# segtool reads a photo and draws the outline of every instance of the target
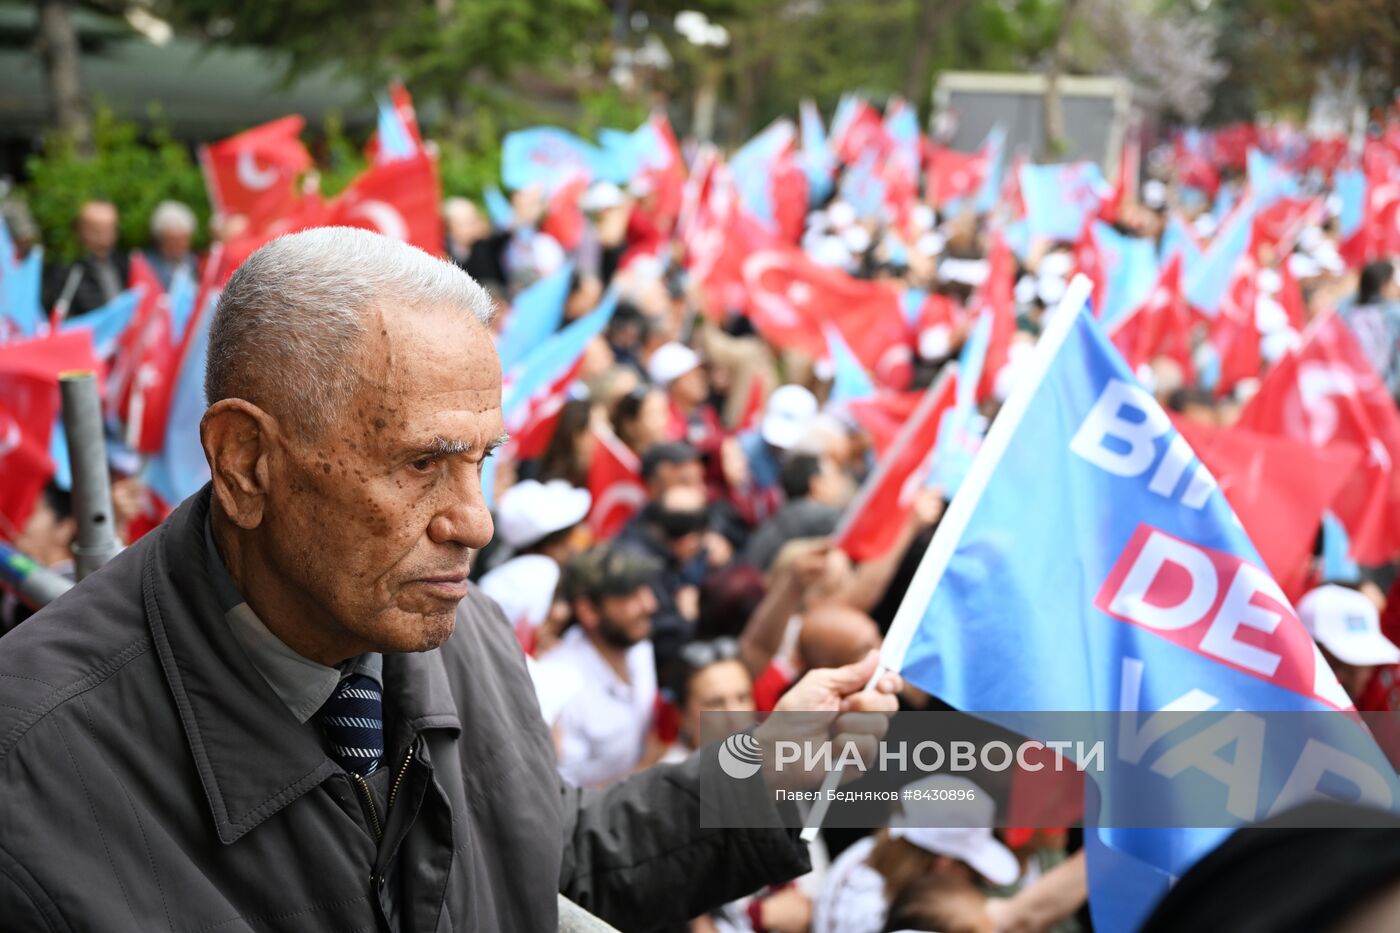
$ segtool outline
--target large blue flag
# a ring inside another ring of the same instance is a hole
[[[1021,189],[1032,234],[1055,240],[1073,241],[1079,237],[1086,215],[1097,212],[1102,200],[1112,192],[1096,162],[1083,161],[1074,163],[1043,165],[1025,164],[1021,170]]]
[[[570,132],[552,127],[536,127],[506,134],[502,148],[502,179],[507,188],[514,190],[537,186],[548,192],[580,173],[596,178],[596,170],[606,158],[600,148]]]
[[[1016,712],[1073,710],[1155,714],[1159,710],[1319,712],[1350,708],[1348,699],[1261,560],[1215,482],[1150,394],[1140,386],[1087,309],[1088,282],[1080,277],[1050,321],[1027,371],[1002,409],[922,560],[882,649],[882,664],[958,709],[983,714],[1009,728],[1025,730],[1027,719]],[[1135,929],[1170,882],[1228,834],[1228,829],[1102,829],[1087,831],[1091,904],[1097,929],[1112,933]],[[1221,798],[1221,783],[1231,790],[1230,814],[1238,823],[1260,818],[1286,795],[1264,778],[1243,819],[1236,811],[1231,781],[1208,785]],[[1165,784],[1163,813],[1198,802],[1202,771]],[[1113,769],[1093,790],[1112,794]],[[1132,739],[1147,743],[1151,722]],[[1344,716],[1326,719],[1351,730]]]
[[[557,331],[562,320],[573,272],[573,265],[566,261],[559,269],[529,286],[516,296],[497,342],[497,350],[503,371],[509,371],[534,349],[540,346]]]

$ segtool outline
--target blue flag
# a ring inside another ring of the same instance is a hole
[[[1359,231],[1364,221],[1367,184],[1365,173],[1358,169],[1344,169],[1336,172],[1334,179],[1334,191],[1342,203],[1338,221],[1338,230],[1340,239],[1343,244]]]
[[[503,372],[508,371],[558,330],[563,317],[573,270],[572,263],[565,262],[558,270],[530,285],[516,296],[497,342],[497,349]]]
[[[1200,261],[1184,277],[1184,292],[1190,304],[1204,314],[1213,317],[1217,314],[1226,295],[1238,262],[1248,248],[1252,232],[1256,203],[1250,198],[1240,204],[1211,242]]]
[[[1006,132],[1000,124],[996,124],[989,132],[981,147],[981,151],[989,154],[986,172],[974,203],[975,211],[980,214],[990,213],[1000,200],[1001,185],[1005,164],[1005,146]]]
[[[1015,712],[1073,710],[1148,714],[1161,710],[1319,712],[1348,708],[1350,702],[1259,557],[1216,483],[1152,397],[1136,381],[1087,308],[1088,282],[1080,277],[1052,317],[1022,379],[1002,409],[922,560],[882,649],[882,665],[960,710],[979,713],[1011,729],[1028,728]],[[1168,884],[1228,834],[1228,829],[1100,829],[1088,831],[1090,902],[1097,928],[1111,933],[1136,929]],[[1166,804],[1198,800],[1203,772],[1192,769],[1178,782],[1158,775],[1152,789]],[[1275,783],[1248,808],[1248,820],[1257,819],[1284,796]],[[1113,768],[1090,793],[1113,791]],[[1149,772],[1152,756],[1141,753],[1129,763]],[[1340,728],[1350,728],[1344,717],[1327,717]],[[1224,798],[1212,776],[1207,789]]]
[[[498,230],[508,229],[514,223],[514,213],[509,201],[496,185],[490,185],[485,188],[483,193],[488,215],[493,227]]]
[[[218,296],[212,295],[190,325],[198,329],[191,335],[180,362],[171,397],[164,441],[159,453],[148,461],[143,472],[143,480],[167,505],[174,506],[198,490],[211,477],[200,440],[199,425],[206,407],[204,376],[207,357],[209,330]]]
[[[1298,196],[1299,192],[1298,179],[1294,174],[1277,161],[1257,150],[1251,148],[1247,155],[1247,167],[1249,186],[1256,202],[1262,210],[1281,198]]]
[[[507,372],[502,404],[504,419],[508,427],[517,423],[526,410],[530,400],[566,375],[582,356],[589,343],[604,331],[616,308],[618,297],[615,289],[609,289],[595,310],[573,322],[537,347]]]
[[[1092,229],[1103,258],[1103,266],[1107,274],[1099,313],[1100,319],[1106,328],[1139,306],[1148,296],[1157,281],[1158,271],[1156,249],[1150,240],[1123,235],[1110,225],[1097,221]]]
[[[792,144],[796,137],[796,131],[790,120],[779,118],[736,151],[730,161],[730,172],[738,190],[741,205],[749,214],[771,228],[774,221],[774,209],[772,195],[772,181],[777,160]]]
[[[412,158],[417,152],[417,147],[408,128],[391,100],[381,95],[376,95],[378,107],[377,130],[378,152],[376,158],[381,164]]]
[[[22,337],[36,337],[45,322],[45,316],[41,305],[42,249],[35,247],[23,261],[15,260],[15,245],[4,222],[0,218],[0,337],[8,330]]]
[[[976,390],[980,382],[990,338],[992,315],[984,311],[978,318],[962,347],[957,365],[958,379],[954,406],[943,418],[939,426],[930,483],[941,487],[946,498],[956,494],[971,467],[982,440],[984,418],[976,406]]]
[[[1032,234],[1055,240],[1073,241],[1078,238],[1086,216],[1097,211],[1103,198],[1111,192],[1096,162],[1084,161],[1073,163],[1046,165],[1025,164],[1021,170],[1021,189]]]
[[[886,185],[880,173],[877,153],[872,149],[862,154],[856,163],[848,167],[842,178],[839,188],[839,198],[851,205],[858,218],[881,218],[885,215]]]
[[[868,374],[837,329],[828,325],[823,329],[834,372],[832,385],[828,401],[837,404],[873,397],[877,391]]]
[[[124,291],[105,305],[81,316],[65,320],[60,329],[64,331],[86,329],[90,331],[95,355],[100,359],[107,359],[115,352],[117,342],[129,325],[141,298],[141,290],[133,288]]]
[[[580,173],[592,176],[597,165],[602,159],[602,152],[598,147],[572,133],[553,127],[536,127],[507,134],[502,145],[502,179],[507,188],[514,190],[535,186],[541,187],[547,192]]]
[[[808,197],[809,203],[814,205],[824,203],[831,191],[835,165],[835,158],[828,145],[826,133],[822,123],[821,116],[814,102],[804,99],[800,104],[801,164],[808,181],[809,190]]]

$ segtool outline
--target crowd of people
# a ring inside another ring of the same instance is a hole
[[[648,177],[626,185],[595,181],[577,199],[583,223],[566,246],[549,231],[547,195],[531,187],[513,193],[509,220],[455,194],[442,202],[443,254],[486,288],[497,302],[496,332],[508,330],[519,294],[562,270],[569,276],[560,327],[579,321],[611,294],[617,303],[605,329],[582,353],[544,442],[524,457],[514,440],[498,452],[490,491],[496,534],[472,568],[482,594],[501,605],[529,662],[542,716],[552,732],[560,774],[581,787],[605,787],[653,763],[682,760],[707,740],[706,714],[768,712],[805,671],[852,664],[880,645],[953,491],[921,474],[905,503],[892,548],[854,561],[839,538],[902,415],[881,417],[841,392],[834,361],[776,341],[746,313],[705,313],[716,299],[688,259],[675,211]],[[919,826],[897,810],[873,835],[829,831],[814,849],[814,872],[692,920],[690,930],[873,933],[883,930],[1078,930],[1088,924],[1078,833],[1057,830],[938,829]],[[1154,357],[1141,373],[1163,404],[1182,419],[1228,428],[1266,370],[1302,338],[1280,306],[1280,271],[1300,286],[1306,323],[1337,309],[1392,394],[1400,390],[1400,271],[1392,256],[1345,262],[1338,201],[1324,172],[1302,182],[1323,204],[1289,239],[1286,253],[1268,256],[1249,315],[1258,322],[1259,372],[1220,391],[1218,350],[1198,333],[1188,374],[1170,353]],[[946,298],[958,313],[931,319],[918,306],[907,316],[910,374],[889,398],[919,394],[963,351],[976,323],[1002,221],[971,206],[920,204],[899,220],[857,211],[838,186],[802,219],[798,241],[812,262],[899,292]],[[1400,607],[1394,563],[1334,573],[1324,566],[1320,535],[1298,613],[1358,707],[1393,710],[1400,702]],[[1144,159],[1145,177],[1120,205],[1112,225],[1119,234],[1157,244],[1182,229],[1208,249],[1231,205],[1246,195],[1244,173],[1226,170],[1215,193],[1203,194],[1182,176],[1169,143]],[[111,302],[127,285],[130,261],[117,244],[118,205],[94,198],[73,219],[81,257],[45,270],[43,304],[61,320],[78,319]],[[1016,326],[1007,361],[976,415],[985,425],[1014,388],[1020,364],[1081,261],[1074,241],[1038,238],[1017,252],[1011,279]],[[169,201],[156,211],[144,257],[164,285],[199,276],[194,213]],[[18,549],[53,567],[70,559],[75,527],[68,492],[52,482],[23,526],[5,534]],[[123,530],[143,507],[139,462],[113,456],[116,514]],[[595,479],[601,447],[636,470],[623,503],[599,501],[620,490]],[[33,246],[36,232],[15,204],[4,215],[21,255]],[[900,699],[906,709],[939,708],[938,700],[911,688]],[[17,625],[26,612],[9,601],[5,624]]]

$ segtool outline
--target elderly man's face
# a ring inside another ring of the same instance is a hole
[[[494,528],[480,486],[484,456],[503,433],[500,364],[485,328],[454,309],[391,309],[368,318],[369,336],[356,364],[362,382],[352,403],[320,440],[304,444],[289,438],[285,458],[274,459],[273,494],[265,543],[279,551],[277,562],[344,633],[348,644],[360,650],[421,651],[438,647],[453,631],[456,604],[466,595],[471,552],[488,544]]]
[[[76,227],[77,238],[84,251],[100,256],[105,256],[116,246],[118,235],[118,214],[114,205],[104,202],[89,202],[81,208]]]

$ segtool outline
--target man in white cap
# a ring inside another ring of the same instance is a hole
[[[819,405],[814,395],[801,385],[789,384],[778,387],[768,399],[758,427],[742,434],[738,438],[742,461],[726,465],[726,476],[735,508],[748,524],[755,527],[778,511],[784,502],[781,485],[782,460],[805,436],[818,413]]]
[[[543,483],[527,479],[511,487],[501,496],[497,509],[496,533],[516,555],[483,576],[479,584],[482,590],[500,604],[527,654],[536,654],[541,627],[549,616],[562,568],[577,551],[574,532],[587,515],[591,505],[591,494],[560,480]]]
[[[701,357],[689,347],[679,342],[669,342],[657,348],[647,361],[647,374],[650,381],[667,392],[671,405],[671,440],[689,442],[703,453],[708,453],[718,446],[723,434],[722,426],[717,414],[709,403],[710,385]]]
[[[913,801],[893,817],[890,827],[849,847],[832,863],[814,909],[811,933],[875,933],[883,929],[891,900],[901,892],[891,889],[891,878],[879,868],[896,875],[904,873],[890,870],[895,864],[930,861],[929,871],[987,887],[1013,885],[1022,875],[1016,856],[993,835],[994,803],[986,792],[966,778],[936,774],[909,785],[931,797],[942,794],[947,803]],[[937,826],[932,823],[957,823],[953,826]]]
[[[1382,634],[1376,605],[1360,591],[1334,584],[1328,584],[1313,589],[1300,600],[1297,607],[1299,617],[1320,648],[1342,686],[1355,703],[1359,701],[1377,666],[1400,663],[1400,649]]]

